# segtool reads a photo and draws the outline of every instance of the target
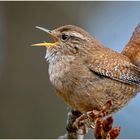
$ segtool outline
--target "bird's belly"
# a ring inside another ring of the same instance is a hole
[[[130,84],[127,84],[102,76],[89,72],[86,68],[83,67],[82,71],[77,69],[76,71],[72,73],[72,72],[59,73],[59,75],[53,75],[53,77],[50,77],[51,81],[55,88],[58,96],[59,96],[69,105],[73,108],[74,108],[82,112],[85,112],[93,110],[101,110],[103,106],[107,101],[107,100],[111,99],[113,103],[111,110],[109,110],[110,113],[116,111],[120,109],[127,104],[130,99],[135,96],[138,91],[138,86]]]
[[[113,113],[111,112],[115,112],[120,109],[128,103],[132,97],[134,97],[138,91],[138,87],[134,85],[132,85],[121,83],[120,82],[108,79],[106,80],[107,79],[99,81],[94,81],[93,83],[87,82],[83,80],[83,82],[84,86],[79,86],[75,87],[75,89],[67,91],[68,90],[63,91],[59,91],[58,89],[57,93],[63,100],[73,108],[74,108],[82,112],[85,112],[93,110],[101,110],[103,106],[109,99],[111,99],[113,104],[111,108],[108,112]]]

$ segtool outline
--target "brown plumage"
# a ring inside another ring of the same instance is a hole
[[[47,46],[47,52],[45,57],[49,63],[49,70],[50,80],[56,91],[57,95],[61,97],[65,102],[73,108],[82,112],[86,112],[94,110],[101,110],[102,107],[106,102],[110,98],[113,102],[111,109],[107,112],[111,113],[116,111],[120,109],[124,106],[139,92],[140,80],[140,69],[138,68],[140,65],[140,26],[137,27],[130,41],[126,46],[122,53],[116,52],[108,48],[106,48],[86,31],[76,26],[70,25],[65,25],[54,30],[46,32],[52,35],[54,39],[54,43],[47,43],[35,44],[35,46]]]
[[[126,56],[130,59],[132,63],[136,65],[136,66],[140,68],[140,22],[133,33],[132,38],[131,36],[130,40],[122,52],[122,54]]]

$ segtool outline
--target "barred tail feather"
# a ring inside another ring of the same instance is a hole
[[[126,56],[130,59],[133,64],[140,68],[140,22],[137,27],[135,29],[132,35],[132,36],[129,41],[125,47],[122,52],[122,54]]]

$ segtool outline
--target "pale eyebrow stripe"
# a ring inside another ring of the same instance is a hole
[[[82,34],[74,32],[72,32],[71,35],[84,39],[85,39],[85,38]]]

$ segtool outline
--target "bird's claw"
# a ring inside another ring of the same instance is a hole
[[[79,117],[77,118],[73,124],[77,129],[78,130],[80,130],[80,133],[86,134],[88,131],[87,127],[91,128],[91,130],[92,128],[95,136],[95,138],[110,139],[115,139],[120,133],[120,127],[118,127],[112,128],[113,122],[113,117],[111,116],[109,116],[104,119],[104,118],[107,114],[107,110],[109,110],[112,105],[112,101],[110,100],[109,99],[103,107],[101,111],[97,111],[97,110],[90,111],[85,114],[83,114]]]
[[[86,122],[87,116],[84,114],[81,115],[81,116],[77,118],[73,124],[73,126],[77,128],[78,132],[79,133],[85,134],[84,135],[88,133],[88,128],[87,130]]]

